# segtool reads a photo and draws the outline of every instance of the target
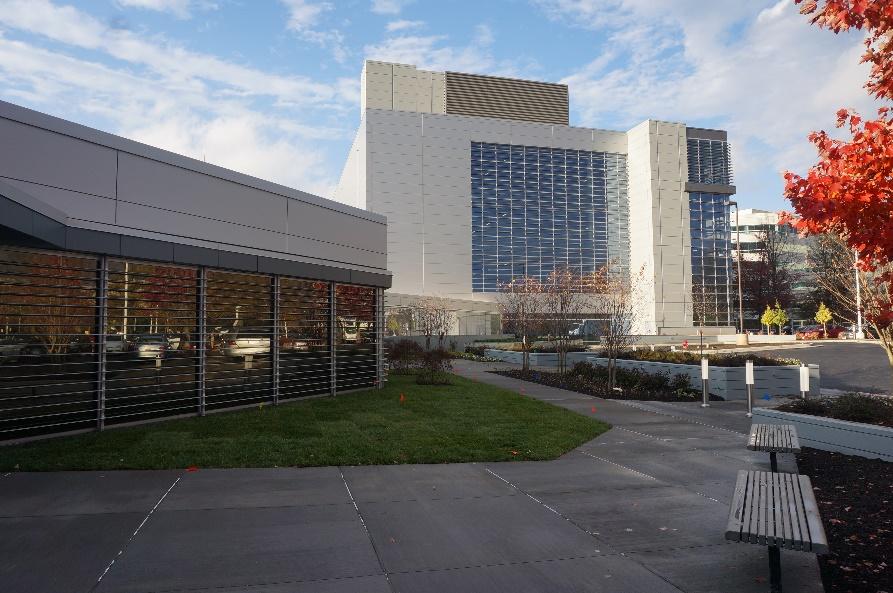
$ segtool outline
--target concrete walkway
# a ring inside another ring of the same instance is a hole
[[[725,543],[722,538],[737,469],[769,466],[765,455],[749,453],[744,446],[748,423],[739,404],[720,403],[706,410],[691,405],[606,401],[485,373],[492,365],[464,362],[456,364],[458,373],[518,391],[585,414],[593,414],[614,424],[614,429],[555,461],[510,463],[136,472],[17,473],[0,476],[0,591],[131,593],[189,591],[280,593],[501,592],[600,592],[623,593],[703,592],[762,592],[768,590],[768,565],[765,547]],[[786,553],[782,558],[786,592],[822,592],[816,561],[810,554]]]

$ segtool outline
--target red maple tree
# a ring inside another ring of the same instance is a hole
[[[842,109],[837,112],[837,128],[847,127],[852,136],[850,140],[833,139],[826,131],[812,132],[808,138],[817,148],[819,160],[804,176],[785,171],[785,196],[791,203],[796,214],[785,217],[800,231],[807,234],[829,233],[839,236],[859,254],[859,267],[870,273],[881,294],[890,295],[890,284],[893,280],[893,110],[885,106],[878,109],[877,118],[866,120],[852,110]],[[889,0],[794,0],[796,4],[802,4],[801,13],[811,16],[812,23],[837,33],[854,29],[865,31],[865,51],[861,62],[871,64],[870,76],[865,86],[869,93],[881,100],[893,100],[893,3]],[[870,320],[879,331],[890,361],[893,366],[893,301],[886,299],[882,306],[873,310]]]

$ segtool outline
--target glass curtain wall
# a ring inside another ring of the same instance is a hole
[[[41,431],[62,432],[91,426],[96,420],[96,395],[98,364],[95,354],[97,335],[97,259],[72,255],[24,251],[9,247],[0,247],[0,438],[26,437]]]
[[[115,260],[108,260],[108,304],[106,340],[106,393],[105,414],[106,422],[111,424],[161,416],[194,412],[196,408],[196,387],[197,269]]]
[[[381,289],[280,276],[241,273],[0,246],[0,439],[13,439],[186,414],[378,385],[380,377],[379,310]]]
[[[527,275],[544,280],[554,269],[565,267],[584,275],[609,264],[626,273],[629,259],[629,224],[626,155],[619,154],[515,145],[471,142],[472,288],[474,292],[495,292],[512,279]]]
[[[731,237],[730,233],[728,195],[693,192],[689,194],[692,274],[692,300],[694,321],[695,325],[731,325],[731,306],[732,298],[730,287],[732,274],[731,263]]]
[[[689,174],[689,181],[694,183],[717,184],[730,186],[734,184],[730,148],[729,143],[725,141],[694,138],[687,138],[687,151]]]

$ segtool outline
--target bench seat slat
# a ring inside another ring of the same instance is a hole
[[[779,425],[753,424],[748,439],[747,448],[751,450],[770,452],[800,452],[800,446],[797,434],[796,429],[793,425]]]
[[[824,553],[829,550],[809,477],[794,474],[740,470],[738,474],[725,536],[727,540],[773,546],[788,549]]]

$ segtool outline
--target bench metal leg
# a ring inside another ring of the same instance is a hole
[[[782,593],[781,575],[780,556],[780,549],[776,546],[769,546],[770,576],[770,593]]]
[[[776,452],[770,452],[770,458],[771,470],[772,472],[776,472],[778,471],[777,462]]]

